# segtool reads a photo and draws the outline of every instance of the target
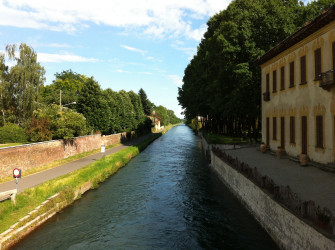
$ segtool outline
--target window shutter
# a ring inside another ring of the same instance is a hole
[[[290,87],[294,87],[294,62],[291,62],[290,65]]]
[[[321,69],[321,48],[318,49],[314,51],[315,57],[315,80],[319,80],[320,79]]]
[[[307,118],[306,116],[302,116],[301,119],[301,133],[302,137],[301,135],[302,141],[301,139],[302,145],[302,152],[303,154],[307,154]]]
[[[277,70],[273,71],[273,92],[276,92],[277,91],[276,86],[277,88],[276,83],[276,79],[277,81],[276,76],[276,71]]]
[[[301,57],[300,64],[301,62],[301,84],[303,84],[307,82],[306,79],[306,56],[302,56],[304,57]]]
[[[317,141],[316,146],[320,148],[323,148],[323,118],[320,114],[319,116],[316,116],[316,129]]]
[[[270,136],[270,134],[269,127],[270,127],[269,124],[269,117],[267,117],[266,120],[266,144],[269,146],[270,137],[269,139]]]
[[[333,65],[333,69],[335,69],[335,40],[332,44],[332,57]]]
[[[266,91],[268,94],[269,90],[269,74],[267,74],[266,77]]]
[[[276,137],[277,132],[276,134],[276,117],[273,117],[273,140],[274,140],[278,139]]]
[[[284,149],[285,149],[285,118],[283,117],[281,117],[281,129],[280,127],[281,131],[281,139],[280,137],[281,142],[280,142],[281,144],[281,148]]]
[[[295,117],[290,117],[290,143],[295,143]]]
[[[285,73],[284,67],[285,66],[281,67],[281,90],[284,90],[285,88],[285,75],[284,71]]]

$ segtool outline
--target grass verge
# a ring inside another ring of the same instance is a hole
[[[0,148],[9,147],[14,146],[18,146],[23,144],[25,143],[8,143],[4,144],[0,144]]]
[[[16,206],[9,200],[0,203],[0,233],[4,232],[15,223],[47,199],[52,196],[58,193],[69,205],[74,201],[75,191],[87,182],[91,182],[94,188],[98,187],[98,183],[102,182],[115,173],[120,168],[126,165],[129,161],[143,150],[149,144],[161,135],[163,133],[157,133],[146,140],[134,146],[129,147],[111,155],[106,156],[87,166],[65,175],[46,182],[38,186],[26,190],[16,196]]]
[[[248,141],[239,137],[232,137],[220,134],[217,134],[205,132],[203,134],[206,140],[209,144],[233,144],[248,143]]]

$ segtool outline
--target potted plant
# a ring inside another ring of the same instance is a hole
[[[307,154],[305,154],[301,153],[299,157],[301,167],[302,166],[306,166],[308,161],[308,157]]]
[[[281,158],[282,154],[282,150],[280,146],[278,146],[276,152],[276,154],[277,158]]]
[[[261,152],[264,153],[266,152],[266,144],[263,142],[261,142],[260,149]]]

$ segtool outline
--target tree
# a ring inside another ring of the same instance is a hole
[[[170,123],[172,124],[176,124],[181,122],[181,118],[180,120],[175,114],[173,110],[167,110],[167,114],[169,118]]]
[[[122,129],[122,131],[126,131],[128,132],[134,129],[136,125],[136,123],[135,116],[136,116],[134,108],[129,95],[126,91],[122,90],[118,92],[119,103],[120,113],[119,111],[120,119],[120,125]]]
[[[250,1],[244,0],[237,0],[230,3],[227,9],[211,17],[207,24],[208,28],[199,46],[196,54],[185,69],[183,80],[183,86],[179,89],[178,101],[185,110],[185,117],[189,122],[195,117],[199,115],[207,118],[203,127],[214,132],[227,133],[233,135],[239,135],[245,130],[249,131],[249,137],[253,131],[254,136],[257,136],[259,127],[261,102],[260,89],[260,68],[254,64],[255,59],[263,54],[301,27],[306,21],[306,17],[314,15],[311,6],[321,6],[314,3],[305,6],[296,0],[263,1],[259,0]],[[318,1],[325,2],[322,6],[328,6],[330,1],[322,0]]]
[[[16,56],[17,47],[15,44],[6,46],[6,51],[10,59],[15,61],[16,64],[10,69],[9,77],[8,81],[9,89],[9,94],[11,97],[11,107],[15,115],[17,123],[21,124],[32,117],[33,112],[36,108],[39,94],[45,80],[44,76],[45,72],[44,68],[37,61],[37,55],[35,51],[24,43],[21,43],[19,47],[19,57]]]
[[[46,141],[51,140],[53,135],[52,131],[50,131],[50,121],[48,118],[44,117],[40,117],[36,118],[34,117],[28,124],[27,129],[26,127],[26,132],[29,141],[34,142]]]
[[[83,115],[65,107],[61,109],[60,105],[52,104],[50,105],[44,105],[38,109],[34,113],[34,117],[31,122],[27,128],[27,133],[31,141],[38,141],[49,140],[50,136],[54,139],[70,139],[78,136],[87,135],[87,130],[86,119]]]
[[[0,120],[0,124],[5,125],[6,121],[6,111],[8,108],[8,104],[9,98],[8,91],[5,90],[8,90],[8,66],[5,65],[5,54],[0,54],[0,101],[1,113],[2,119]]]
[[[81,91],[78,96],[77,108],[78,112],[82,113],[86,117],[88,125],[95,131],[100,131],[104,134],[108,133],[110,129],[111,120],[112,120],[110,107],[108,106],[108,102],[103,93],[99,84],[95,81],[93,77],[91,77],[86,79]]]
[[[137,129],[139,125],[143,123],[145,119],[144,109],[143,109],[141,100],[139,95],[138,95],[132,91],[129,91],[128,94],[131,100],[131,102],[133,106],[135,117],[135,123],[133,127],[133,129]]]
[[[148,99],[145,91],[141,88],[138,93],[138,94],[140,97],[144,113],[149,116],[151,115],[153,106],[151,102]]]
[[[160,124],[163,126],[168,125],[170,123],[168,115],[167,110],[164,106],[160,105],[160,106],[154,108],[155,114],[156,117],[160,120]]]
[[[77,102],[78,96],[87,78],[85,75],[81,75],[74,72],[70,69],[71,70],[64,71],[55,74],[56,79],[54,80],[52,84],[45,86],[41,89],[41,98],[40,102],[47,104],[53,103],[58,104],[61,102],[61,104],[66,104],[70,103]]]
[[[120,120],[119,109],[118,96],[117,98],[118,93],[113,91],[112,90],[108,88],[109,89],[103,90],[103,95],[107,103],[108,107],[110,111],[110,117],[109,130],[109,134],[121,132]]]

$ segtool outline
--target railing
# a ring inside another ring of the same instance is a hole
[[[270,101],[270,92],[264,92],[263,95],[263,100],[266,101]]]
[[[322,73],[321,72],[320,84],[319,86],[324,89],[328,90],[333,86],[335,86],[334,77],[334,70],[329,70],[329,71]]]

